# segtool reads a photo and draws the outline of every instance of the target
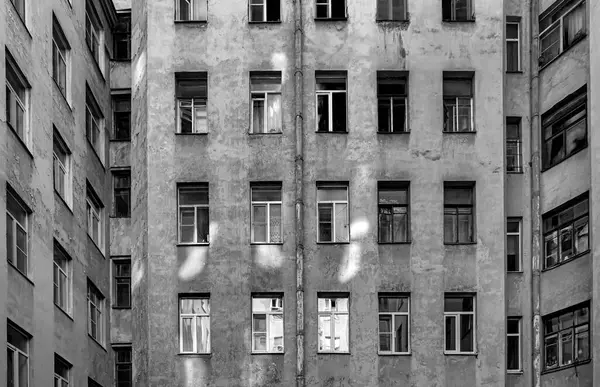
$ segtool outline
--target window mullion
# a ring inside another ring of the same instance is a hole
[[[329,0],[328,3],[328,17],[331,18],[332,16],[331,7],[332,9],[332,1],[334,0]]]
[[[331,351],[335,351],[335,334],[336,336],[335,327],[335,318],[336,314],[333,312],[331,312],[330,325],[330,345]]]
[[[457,352],[462,352],[460,346],[460,332],[461,324],[460,313],[456,313],[455,316],[455,347]]]
[[[390,132],[394,132],[394,98],[392,97],[390,97]],[[390,4],[393,2],[390,0]]]
[[[333,93],[329,91],[328,96],[328,113],[329,117],[328,124],[328,128],[329,132],[332,132],[333,130]],[[329,5],[331,5],[331,0],[330,0]]]
[[[392,313],[391,315],[392,319],[392,324],[391,328],[392,332],[392,344],[391,348],[392,352],[398,352],[398,350],[396,347],[396,335],[395,324],[396,314]]]
[[[268,203],[266,203],[266,233],[266,237],[265,239],[267,243],[270,243],[270,204]]]
[[[196,206],[192,206],[192,207],[194,211],[194,230],[193,243],[198,243],[197,236],[197,227],[198,223],[197,214],[197,208]]]

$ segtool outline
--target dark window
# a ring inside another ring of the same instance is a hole
[[[346,4],[345,0],[316,0],[316,19],[346,19]]]
[[[506,26],[506,72],[516,72],[520,71],[521,54],[520,51],[520,21],[507,21]]]
[[[100,160],[104,160],[104,130],[103,126],[104,122],[103,116],[100,107],[90,89],[86,86],[86,136]]]
[[[474,236],[474,188],[473,184],[466,185],[450,184],[446,183],[444,189],[444,243],[449,244],[459,244],[472,243],[475,241]]]
[[[6,67],[6,121],[10,128],[14,130],[24,143],[29,144],[30,139],[29,136],[28,120],[29,112],[29,98],[30,86],[17,64],[10,54],[6,51],[6,59],[5,63]]]
[[[175,0],[176,10],[175,21],[207,21],[207,0]]]
[[[473,122],[474,122],[473,107],[473,74],[465,72],[444,72],[443,87],[443,92],[444,132],[470,132],[474,131]]]
[[[131,60],[131,13],[125,13],[118,15],[118,21],[114,28],[113,33],[113,52],[115,60]]]
[[[410,322],[409,305],[410,298],[406,295],[392,294],[387,294],[383,295],[379,294],[379,311],[378,315],[379,321],[379,352],[387,354],[397,354],[401,353],[406,354],[410,352],[409,347],[409,326]]]
[[[58,22],[54,17],[53,20],[53,49],[52,53],[53,67],[53,78],[65,98],[67,97],[67,82],[70,47]]]
[[[280,21],[280,0],[250,0],[250,22],[275,22]]]
[[[542,126],[544,146],[543,151],[543,168],[548,169],[588,146],[587,135],[587,102],[586,85],[574,93],[565,98],[548,111],[542,115]]]
[[[55,354],[54,359],[54,386],[59,387],[69,387],[69,381],[71,381],[70,376],[70,371],[72,367],[69,363],[59,356]]]
[[[407,120],[408,104],[408,89],[406,73],[402,72],[388,71],[378,71],[377,76],[378,116],[378,131],[387,133],[392,132],[408,132]]]
[[[540,42],[540,52],[539,65],[544,66],[583,38],[586,34],[587,27],[586,16],[586,6],[585,1],[573,0],[568,1],[559,1],[555,7],[551,7],[541,15],[539,20]]]
[[[88,377],[88,387],[103,387],[98,383],[96,382],[92,379]]]
[[[101,21],[97,14],[92,1],[88,0],[86,3],[86,42],[94,58],[98,65],[100,65],[101,45],[102,38],[103,34],[103,29]]]
[[[130,346],[114,346],[113,349],[115,353],[115,363],[116,387],[132,387],[132,350]]]
[[[114,267],[114,277],[115,291],[114,307],[123,308],[131,308],[131,261],[128,259],[113,259]]]
[[[189,134],[198,133],[207,133],[208,129],[207,122],[207,72],[188,72],[186,73],[176,73],[176,80],[177,116],[177,132]]]
[[[444,315],[445,337],[445,352],[455,354],[475,352],[475,336],[476,328],[474,327],[475,319],[475,304],[473,296],[450,295],[446,293],[444,301]]]
[[[30,211],[25,205],[20,197],[11,189],[6,189],[6,235],[7,261],[26,276],[28,272],[29,253],[28,248],[29,238],[28,238]]]
[[[113,113],[114,131],[113,140],[130,140],[130,131],[131,109],[131,95],[128,94],[124,95],[113,95]]]
[[[114,217],[130,217],[131,202],[130,198],[131,194],[131,172],[129,171],[123,171],[113,172],[114,190]]]
[[[520,371],[521,369],[521,318],[519,317],[511,317],[507,319],[507,371]]]
[[[378,191],[379,225],[379,243],[390,243],[409,242],[409,190],[408,183],[390,182],[380,182]]]
[[[507,221],[507,272],[517,272],[521,271],[521,220],[514,218],[509,218]]]
[[[472,5],[472,0],[442,0],[442,9],[443,21],[470,21],[475,20],[475,17]]]
[[[408,19],[407,14],[407,0],[377,0],[377,21],[404,21]]]
[[[543,317],[544,335],[544,349],[545,369],[548,370],[568,366],[572,364],[588,360],[590,357],[590,347],[589,326],[590,322],[589,303],[564,310],[549,316]]]
[[[346,132],[346,117],[347,113],[346,100],[346,84],[347,76],[346,71],[315,71],[316,81],[316,88],[317,108],[316,110],[317,132]]]
[[[588,200],[588,193],[570,201],[564,205],[543,215],[543,227],[545,246],[545,267],[546,269],[557,265],[574,257],[589,251],[589,222],[588,213],[589,209]]]
[[[507,117],[506,122],[506,168],[508,173],[517,173],[522,172],[522,148],[521,125],[521,117]]]

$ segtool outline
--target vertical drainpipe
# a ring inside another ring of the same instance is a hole
[[[538,22],[539,14],[539,0],[531,0],[530,7],[530,28],[531,34],[530,45],[530,70],[531,82],[530,89],[531,145],[531,222],[532,244],[532,276],[531,280],[532,322],[532,387],[541,387],[541,316],[540,312],[541,296],[541,285],[540,278],[542,257],[540,225],[541,220],[540,195],[541,160],[540,156],[541,140],[541,132],[539,108],[540,95],[539,86],[539,26]]]
[[[295,225],[296,282],[296,386],[301,387],[305,386],[304,353],[304,231],[304,225],[303,154],[303,130],[304,126],[303,119],[303,47],[302,4],[301,0],[294,0],[294,57],[295,61],[294,74],[294,84],[295,94],[294,98],[295,112]]]

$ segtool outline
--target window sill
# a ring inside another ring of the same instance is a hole
[[[349,242],[331,242],[321,241],[317,241],[316,244],[319,245],[346,245],[351,243]]]
[[[74,215],[73,210],[69,204],[67,202],[60,194],[55,188],[54,190],[55,196],[59,198],[60,200],[66,207],[73,216],[73,213]]]
[[[315,17],[314,20],[317,21],[347,21],[347,17],[329,18],[321,18]]]
[[[131,138],[125,139],[116,139],[112,138],[114,139],[109,139],[109,142],[113,142],[117,143],[124,142],[131,142]]]
[[[475,23],[477,19],[473,18],[471,19],[452,20],[450,19],[442,19],[442,22],[445,23],[455,24],[456,23]]]
[[[348,134],[348,131],[340,132],[342,131],[315,131],[315,133],[320,134]]]
[[[578,39],[573,42],[571,46],[564,50],[558,55],[543,65],[539,66],[539,72],[540,72],[546,68],[551,64],[557,60],[564,54],[570,50],[580,42],[584,40],[587,36],[587,32],[586,34],[581,35]]]
[[[175,132],[175,135],[184,136],[204,136],[208,135],[208,132],[198,133],[187,133]]]
[[[506,73],[509,74],[523,74],[523,71],[519,70],[515,71],[514,70],[512,71],[508,71],[507,69]]]
[[[317,354],[320,355],[351,355],[351,353],[349,351],[345,352],[340,352],[342,351],[337,352],[333,351],[318,351]]]
[[[509,174],[522,175],[524,173],[521,169],[520,171],[507,171],[507,174]]]
[[[12,126],[12,125],[7,122],[7,125],[10,130],[11,130],[18,140],[30,157],[33,159],[34,157],[31,151],[25,142]]]
[[[72,107],[67,98],[65,94],[60,87],[54,78],[55,77],[52,77],[53,81],[54,84],[59,93],[62,97],[62,98],[66,105],[69,110],[72,114],[73,110]]]
[[[130,310],[133,308],[130,306],[118,306],[114,305],[110,308],[117,310]]]
[[[591,362],[592,360],[591,358],[586,360],[575,362],[571,364],[564,366],[548,369],[544,369],[541,373],[542,375],[560,371],[578,366],[580,366]]]
[[[507,374],[512,375],[522,375],[525,373],[521,370],[507,370]]]
[[[381,356],[411,356],[411,354],[410,352],[402,353],[384,352],[378,352],[378,355]]]
[[[410,130],[406,131],[402,131],[388,132],[379,131],[375,132],[378,134],[387,135],[406,135],[410,134]]]
[[[24,273],[19,269],[11,262],[7,260],[7,263],[11,266],[26,280],[33,286],[35,286],[34,282]]]
[[[32,40],[32,36],[23,17],[18,11],[15,4],[11,0],[10,4],[11,2],[14,11],[17,15],[22,24],[30,39],[31,40]]]
[[[284,352],[251,352],[251,355],[283,355],[286,353]]]
[[[395,24],[401,25],[409,22],[409,19],[388,20],[385,19],[376,19],[377,24],[378,23]]]
[[[213,354],[209,353],[179,353],[176,355],[180,356],[192,358],[211,358]]]
[[[122,63],[131,63],[131,58],[111,58],[112,63],[113,62]]]
[[[278,132],[270,132],[262,133],[248,132],[249,135],[252,136],[272,135],[280,135],[284,132],[280,131]]]
[[[177,243],[176,246],[178,247],[195,246],[208,246],[211,244],[209,243]]]
[[[412,243],[412,241],[407,241],[403,242],[378,242],[379,245],[411,245]]]
[[[543,173],[549,170],[565,161],[574,156],[580,152],[588,148],[589,144],[586,144],[585,146],[578,150],[561,160],[554,164],[551,164],[550,166],[541,169],[541,173]],[[587,129],[586,127],[586,131],[587,133]]]
[[[250,245],[253,246],[259,246],[266,245],[281,246],[285,244],[282,242],[277,243],[261,242],[251,242]]]
[[[280,24],[283,22],[280,20],[276,20],[278,21],[248,21],[248,24],[252,25],[269,24]]]
[[[96,248],[101,254],[103,257],[104,258],[105,258],[103,250],[97,245],[95,240],[86,232],[87,235],[89,240],[92,241],[93,244]]]
[[[579,258],[584,255],[589,254],[591,250],[589,249],[585,251],[577,254],[570,258],[550,267],[542,269],[542,273],[548,271],[549,271],[562,266]]]
[[[521,275],[525,273],[521,270],[519,271],[507,271],[507,274],[517,274]]]
[[[444,131],[443,129],[442,133],[445,134],[475,134],[478,132],[474,130],[470,131]]]
[[[207,20],[174,20],[174,23],[177,24],[185,25],[187,24],[196,25],[200,24],[202,25],[207,24]]]
[[[457,243],[443,242],[444,246],[454,246],[471,245],[475,245],[478,243],[476,242],[465,242]]]
[[[87,137],[86,135],[87,144],[88,143],[94,154],[99,162],[103,170],[106,171],[106,169],[104,163],[101,158],[98,154],[96,149]]]
[[[116,215],[110,215],[109,218],[112,219],[130,219],[131,217],[130,215],[126,216]]]
[[[478,353],[476,352],[444,352],[444,355],[447,356],[471,356],[478,357]]]
[[[88,333],[88,337],[95,342],[98,346],[106,352],[107,352],[107,351],[104,345],[102,344],[97,340],[89,334],[89,331]]]
[[[55,307],[58,309],[67,317],[72,321],[74,321],[74,320],[73,316],[66,311],[61,307],[59,306],[55,303]]]

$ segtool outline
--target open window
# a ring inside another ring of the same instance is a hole
[[[207,72],[184,72],[176,74],[177,125],[177,132],[184,134],[208,133],[207,106]]]
[[[316,112],[317,132],[347,132],[346,118],[347,114],[346,86],[347,76],[346,71],[315,71],[316,83]]]
[[[407,73],[402,71],[377,71],[377,78],[378,117],[378,132],[383,133],[401,133],[408,132],[408,82]]]
[[[473,72],[455,71],[444,71],[443,76],[443,90],[444,132],[474,132],[474,122],[473,103],[474,98],[473,85]]]
[[[251,103],[251,124],[250,133],[256,134],[261,133],[280,133],[282,130],[282,110],[281,87],[281,71],[252,71],[250,75]]]
[[[249,0],[250,4],[250,22],[280,22],[280,0]]]

